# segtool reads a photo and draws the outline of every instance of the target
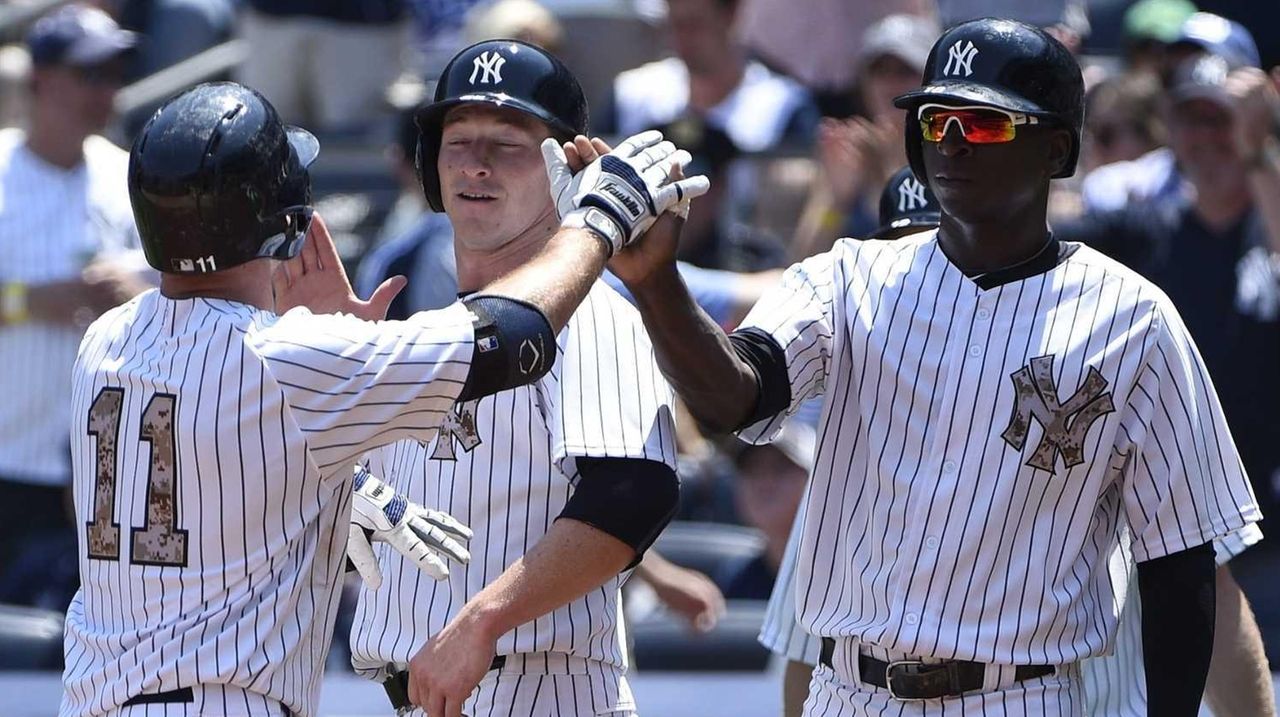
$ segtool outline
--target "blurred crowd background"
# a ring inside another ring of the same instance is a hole
[[[1231,564],[1258,616],[1273,661],[1280,660],[1280,538],[1270,532],[1280,506],[1280,228],[1259,209],[1277,204],[1250,179],[1259,163],[1280,161],[1280,3],[1239,0],[439,0],[101,0],[84,6],[45,0],[10,0],[0,6],[0,366],[0,605],[0,667],[59,668],[62,640],[18,651],[2,648],[6,615],[57,622],[76,587],[75,531],[67,497],[69,370],[82,328],[98,314],[144,288],[125,184],[128,148],[139,126],[163,99],[200,81],[235,78],[263,92],[287,120],[316,132],[323,148],[313,171],[316,202],[362,292],[397,273],[411,280],[392,317],[451,303],[456,291],[449,222],[427,209],[415,177],[413,109],[431,96],[434,75],[457,49],[483,39],[514,36],[553,49],[576,72],[588,94],[593,132],[609,139],[656,127],[695,156],[693,171],[711,176],[714,190],[695,204],[681,249],[695,293],[714,319],[732,328],[783,267],[847,236],[863,237],[878,227],[877,204],[886,179],[905,164],[902,114],[891,99],[919,84],[927,52],[943,26],[988,14],[1016,18],[1048,29],[1079,55],[1089,89],[1082,166],[1072,179],[1055,182],[1051,223],[1061,237],[1089,242],[1151,277],[1175,300],[1206,358],[1265,513],[1267,538]],[[668,561],[653,559],[627,589],[638,669],[761,669],[768,656],[754,640],[813,457],[815,410],[777,446],[750,448],[681,420],[683,500],[679,517],[658,544]],[[336,639],[331,669],[345,669],[345,633]]]

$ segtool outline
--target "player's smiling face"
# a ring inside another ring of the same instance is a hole
[[[1024,207],[1046,193],[1049,179],[1067,159],[1071,145],[1070,134],[1065,130],[1042,126],[1017,125],[1015,138],[1007,142],[979,144],[966,141],[957,122],[951,122],[940,142],[923,141],[923,159],[929,183],[944,213],[962,222],[984,223],[998,221],[1016,209]]]
[[[497,248],[545,224],[548,217],[555,214],[539,144],[550,134],[547,126],[533,117],[516,110],[483,104],[469,104],[454,108],[445,116],[438,162],[442,201],[455,231],[455,240],[474,250],[484,251]]]

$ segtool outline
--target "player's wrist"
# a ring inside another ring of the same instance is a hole
[[[517,626],[517,624],[509,624],[510,620],[501,606],[492,603],[481,594],[466,604],[459,613],[456,619],[457,625],[475,631],[489,641],[496,642],[499,637]]]
[[[605,249],[607,257],[611,257],[621,250],[625,245],[627,236],[623,227],[608,213],[596,207],[580,207],[565,214],[561,223],[561,227],[582,229],[592,234],[596,239],[600,241]]]

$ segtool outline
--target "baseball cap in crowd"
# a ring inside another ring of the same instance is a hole
[[[37,66],[66,65],[85,67],[101,64],[133,49],[137,43],[136,33],[121,29],[110,15],[97,8],[72,3],[39,19],[28,32],[26,42],[33,64]]]
[[[886,55],[898,58],[918,72],[923,72],[931,48],[940,33],[939,27],[930,19],[908,14],[894,14],[886,17],[869,26],[864,33],[857,60],[859,67],[863,68],[875,59]]]
[[[878,215],[881,226],[867,237],[873,239],[895,239],[910,233],[936,227],[940,222],[940,210],[936,199],[926,183],[919,182],[909,166],[896,171],[887,182],[880,198]]]
[[[1233,66],[1244,66],[1261,67],[1261,61],[1259,51],[1253,36],[1244,26],[1239,23],[1211,13],[1197,11],[1184,21],[1178,35],[1171,44],[1176,45],[1195,45],[1211,54],[1223,57]]]
[[[1227,76],[1235,67],[1226,57],[1206,54],[1190,58],[1180,64],[1175,70],[1169,93],[1170,99],[1175,103],[1196,99],[1204,99],[1226,107],[1232,106],[1232,100],[1225,88]]]
[[[1125,11],[1123,23],[1126,37],[1132,41],[1145,40],[1153,40],[1163,43],[1169,43],[1178,39],[1184,22],[1197,11],[1195,5],[1189,0],[1140,0]]]

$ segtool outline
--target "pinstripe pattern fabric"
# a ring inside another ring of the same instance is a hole
[[[363,452],[408,435],[429,440],[465,382],[472,351],[472,314],[459,304],[400,322],[367,323],[349,316],[314,316],[299,308],[282,317],[235,302],[210,299],[171,300],[152,290],[101,317],[87,332],[76,363],[71,427],[82,588],[67,609],[63,717],[107,715],[133,696],[197,685],[227,684],[279,701],[301,717],[314,715],[338,600],[350,508],[352,463]],[[157,396],[173,397],[165,428],[148,433],[142,428]],[[173,531],[161,542],[136,544],[140,528],[157,529],[155,514],[171,517]],[[95,421],[104,396],[119,397],[115,434]],[[155,464],[165,445],[171,446],[171,465]],[[108,521],[118,525],[118,539],[103,529]],[[115,443],[115,455],[103,458],[103,445]],[[171,489],[157,479],[157,472],[171,477]]]
[[[589,660],[571,659],[572,668],[544,670],[516,664],[510,665],[502,670],[487,673],[463,707],[465,717],[564,717],[573,715],[611,717],[637,717],[635,701],[622,668]],[[416,709],[410,713],[416,717],[426,717],[422,709]]]
[[[799,627],[795,615],[795,573],[804,514],[803,503],[797,512],[768,604],[758,640],[769,650],[790,660],[814,666],[818,664],[821,647],[820,640]]]
[[[151,704],[122,707],[115,714],[119,717],[202,717],[207,714],[229,717],[290,717],[288,710],[278,701],[262,695],[229,685],[214,684],[193,689],[193,702],[185,704]]]
[[[1083,661],[1082,668],[1086,698],[1086,713],[1092,717],[1147,717],[1147,700],[1141,630],[1141,608],[1135,571],[1128,556],[1122,550],[1113,554],[1111,570],[1115,574],[1127,576],[1127,597],[1121,612],[1112,654]],[[1219,566],[1224,565],[1234,557],[1261,540],[1263,534],[1257,525],[1250,525],[1214,541],[1215,555]]]
[[[446,582],[433,581],[395,551],[375,546],[385,583],[377,592],[362,588],[351,637],[353,663],[359,673],[373,675],[388,662],[403,665],[473,597],[543,537],[572,494],[577,477],[574,456],[644,458],[675,467],[674,427],[670,406],[672,392],[657,367],[649,341],[635,309],[602,282],[598,281],[558,338],[557,359],[550,373],[536,384],[507,391],[459,407],[450,423],[456,431],[443,430],[432,445],[401,442],[370,455],[370,467],[409,499],[447,511],[473,528],[470,564],[453,568]],[[550,662],[582,658],[621,676],[626,666],[626,649],[620,613],[619,589],[629,572],[612,579],[586,595],[500,637],[497,654],[548,653]]]
[[[15,129],[0,130],[0,283],[17,282],[35,285],[77,278],[92,258],[116,256],[140,248],[125,183],[128,154],[101,137],[89,137],[84,144],[84,163],[69,171],[46,163],[26,147],[24,133]],[[70,409],[71,369],[83,330],[74,326],[31,322],[0,328],[0,363],[14,379],[6,384],[4,401],[0,403],[0,475],[48,485],[64,484],[70,476],[67,442],[66,415]]]
[[[794,266],[743,322],[771,334],[785,350],[794,411],[807,398],[825,394],[816,465],[810,483],[796,574],[799,623],[810,634],[848,638],[906,655],[1002,664],[1067,664],[1104,652],[1114,634],[1123,586],[1115,584],[1105,562],[1122,539],[1131,539],[1134,558],[1140,562],[1206,543],[1261,518],[1200,357],[1167,296],[1139,276],[1087,247],[1065,245],[1058,264],[1044,273],[984,289],[948,262],[932,231],[891,242],[841,240],[831,251]],[[741,431],[744,438],[762,443],[777,434],[786,413]],[[1081,708],[1079,691],[1072,687],[1073,710]]]

